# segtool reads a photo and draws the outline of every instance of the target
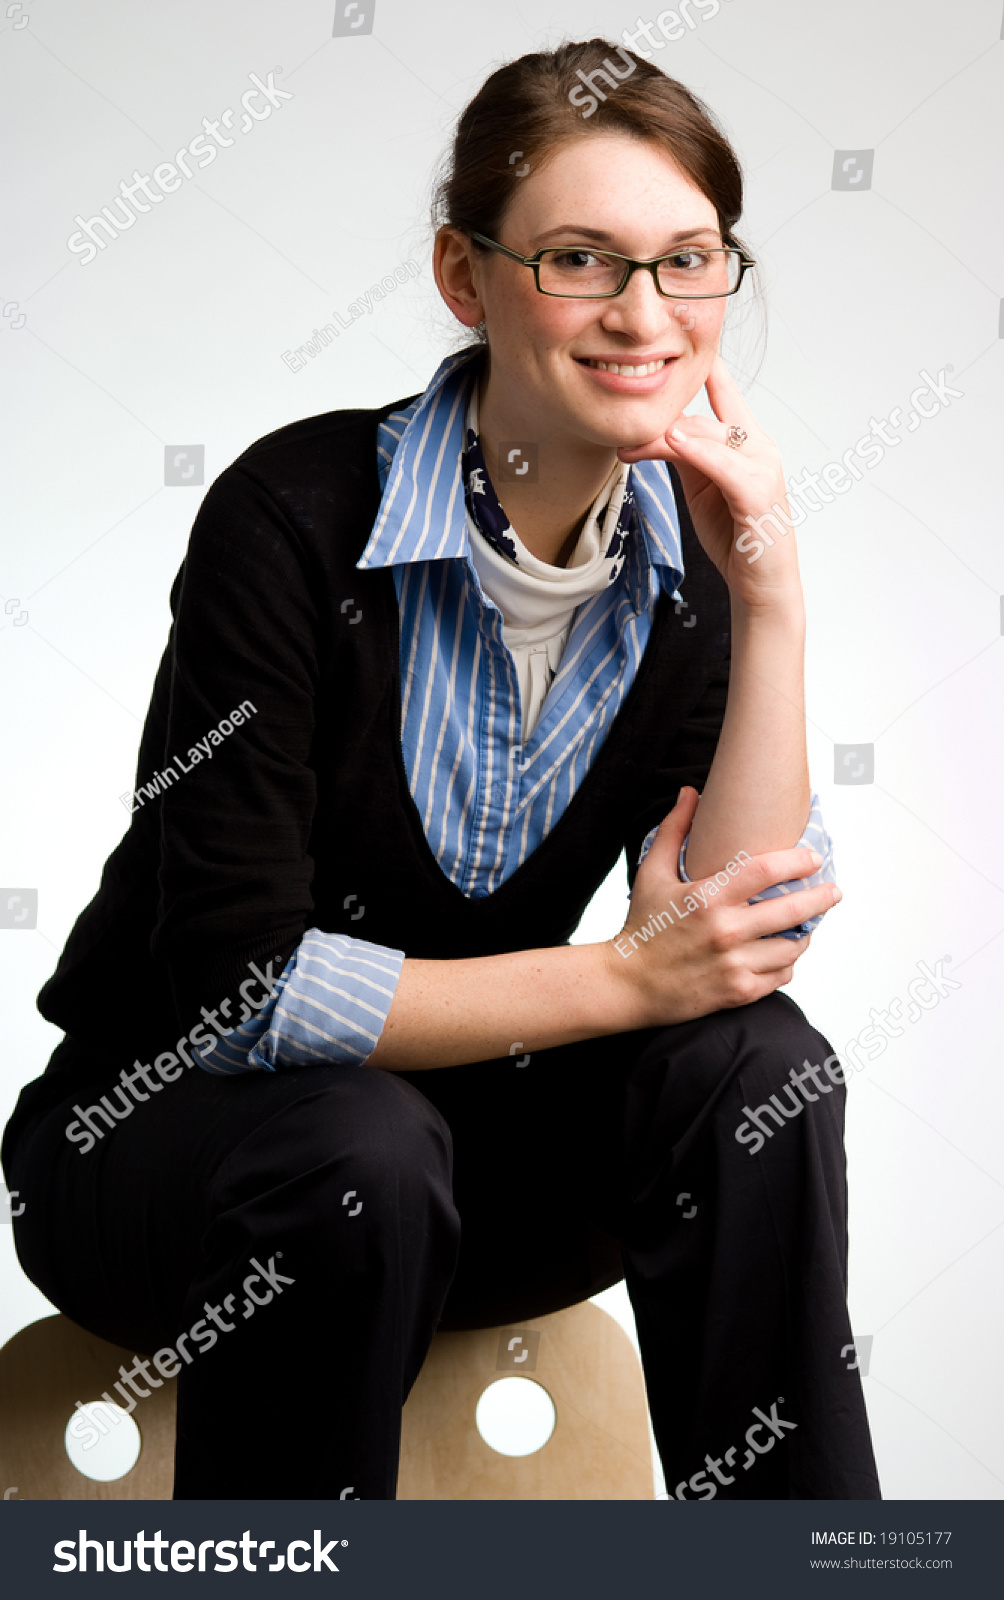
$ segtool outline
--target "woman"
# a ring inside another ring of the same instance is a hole
[[[736,539],[786,493],[780,462],[717,355],[725,308],[750,263],[736,237],[742,182],[734,153],[699,101],[642,59],[595,40],[520,59],[491,75],[462,116],[439,202],[434,274],[445,304],[476,337],[411,401],[298,421],[253,445],[207,492],[172,597],[174,622],[143,733],[132,820],[38,1004],[67,1033],[43,1076],[24,1090],[6,1137],[5,1171],[26,1202],[15,1233],[23,1267],[55,1304],[94,1333],[156,1356],[123,1373],[119,1404],[180,1369],[176,1497],[395,1497],[401,1408],[437,1327],[487,1326],[539,1317],[627,1277],[666,1480],[675,1498],[879,1498],[859,1378],[848,1366],[842,1074],[827,1044],[781,991],[818,920],[838,898],[806,769],[802,680],[803,608],[794,541],[776,540],[754,561]],[[625,847],[634,897],[616,941],[569,945],[582,911]],[[704,386],[718,420],[683,413]],[[601,102],[587,113],[572,93],[587,79]]]

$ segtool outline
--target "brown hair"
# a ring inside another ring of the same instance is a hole
[[[563,44],[552,51],[524,55],[492,72],[461,114],[452,147],[434,194],[433,223],[495,237],[522,175],[542,165],[558,146],[595,131],[623,131],[663,146],[689,178],[715,206],[723,239],[741,247],[733,231],[742,211],[743,188],[741,168],[731,145],[708,107],[686,87],[635,53],[600,38]]]

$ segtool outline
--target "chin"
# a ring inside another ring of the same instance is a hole
[[[615,449],[633,450],[646,445],[666,434],[683,410],[686,402],[682,401],[668,406],[664,403],[649,408],[641,415],[638,407],[632,407],[632,416],[614,419],[606,412],[604,416],[593,421],[584,418],[590,439],[594,442]]]

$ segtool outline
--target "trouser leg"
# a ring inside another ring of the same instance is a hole
[[[14,1150],[11,1169],[30,1203],[18,1223],[18,1249],[28,1274],[73,1321],[138,1351],[174,1350],[180,1360],[175,1498],[394,1498],[402,1405],[426,1354],[456,1265],[460,1225],[451,1197],[451,1135],[442,1118],[419,1093],[393,1076],[360,1067],[313,1069],[232,1081],[192,1072],[165,1089],[156,1104],[138,1106],[91,1151],[83,1155],[64,1138],[70,1108],[61,1106],[27,1131]]]
[[[206,1441],[218,1429],[226,1441],[227,1477],[238,1493],[284,1497],[395,1498],[402,1407],[427,1352],[455,1264],[460,1228],[451,1200],[447,1137],[429,1105],[389,1076],[349,1068],[365,1097],[366,1114],[356,1107],[348,1139],[341,1128],[345,1095],[316,1094],[257,1130],[235,1149],[215,1188],[202,1268],[191,1285],[181,1321],[197,1320],[209,1305],[236,1291],[235,1329],[190,1365],[179,1385],[176,1498],[208,1498],[217,1494],[216,1449]],[[293,1280],[272,1297],[262,1278],[246,1286],[269,1304],[248,1304],[237,1280],[273,1260],[282,1275]]]
[[[612,1217],[622,1090],[607,1039],[601,1038],[523,1056],[413,1073],[407,1077],[436,1106],[450,1127],[454,1149],[453,1197],[462,1221],[462,1249],[440,1323],[445,1330],[481,1328],[527,1321],[577,1303],[623,1279],[620,1244]]]
[[[616,1281],[619,1234],[643,1352],[651,1412],[671,1492],[732,1497],[879,1498],[858,1374],[848,1371],[842,1087],[800,1106],[782,1092],[790,1067],[823,1062],[830,1049],[785,996],[656,1033],[595,1040],[534,1056],[525,1069],[510,1060],[405,1076],[362,1069],[312,1069],[224,1082],[192,1071],[82,1157],[63,1136],[69,1108],[59,1108],[19,1140],[7,1179],[30,1203],[15,1227],[27,1273],[73,1319],[110,1339],[149,1353],[203,1324],[179,1380],[178,1497],[392,1497],[402,1405],[445,1303],[445,1326],[476,1326],[543,1314]],[[774,1093],[791,1114],[757,1153],[735,1140],[736,1127]],[[244,1280],[262,1267],[278,1276],[270,1301],[243,1314],[268,1285]],[[451,1288],[458,1255],[459,1211],[464,1220],[465,1252]],[[459,1161],[451,1198],[450,1129]]]
[[[846,1304],[847,1235],[843,1118],[845,1089],[823,1073],[793,1085],[788,1073],[824,1064],[831,1047],[787,997],[775,995],[749,1006],[657,1032],[625,1078],[625,1204],[622,1240],[628,1288],[635,1311],[653,1423],[670,1493],[679,1498],[880,1499],[859,1373],[849,1368],[851,1335]],[[758,1115],[768,1133],[758,1142],[748,1115],[767,1103],[776,1115]],[[735,1137],[744,1122],[750,1130],[745,1144]]]

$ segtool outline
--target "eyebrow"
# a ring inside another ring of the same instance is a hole
[[[562,224],[536,236],[535,243],[539,246],[557,235],[573,233],[576,237],[601,243],[609,243],[614,239],[614,235],[606,231],[574,224]],[[672,245],[704,235],[715,237],[720,237],[717,229],[709,225],[700,225],[692,228],[680,230],[669,236],[668,245]]]

